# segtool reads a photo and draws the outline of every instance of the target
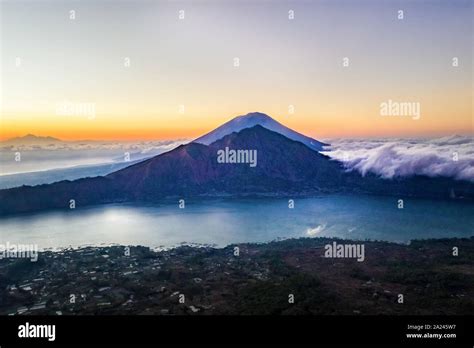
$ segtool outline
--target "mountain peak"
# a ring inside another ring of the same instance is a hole
[[[271,119],[273,120],[270,116],[264,113],[258,112],[251,112],[244,115],[243,115],[235,117],[235,119],[240,118],[249,118],[266,119]]]
[[[220,139],[229,134],[243,130],[241,129],[250,128],[259,125],[270,130],[278,133],[292,140],[301,142],[302,143],[311,149],[320,152],[325,144],[314,139],[299,133],[283,125],[265,113],[257,112],[251,112],[247,114],[238,116],[225,123],[219,127],[195,140],[193,142],[208,145]]]
[[[59,141],[59,139],[49,136],[39,136],[29,133],[25,135],[26,136],[15,138],[18,139],[43,139]]]
[[[1,142],[7,144],[20,145],[28,145],[41,144],[48,143],[61,142],[61,140],[60,139],[49,136],[38,136],[30,133],[23,136],[21,136],[8,139],[8,140],[3,141]]]

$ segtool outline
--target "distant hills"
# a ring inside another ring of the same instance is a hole
[[[42,136],[38,136],[31,134],[27,134],[27,135],[20,137],[16,137],[3,141],[0,142],[0,145],[29,145],[27,146],[36,145],[41,145],[54,144],[62,142],[60,139],[48,136],[44,137]]]
[[[292,197],[342,192],[347,193],[389,195],[400,198],[405,196],[449,199],[454,198],[474,198],[473,183],[443,178],[431,178],[422,176],[400,179],[383,179],[371,174],[363,176],[354,171],[348,173],[340,162],[332,160],[299,141],[292,140],[278,132],[270,130],[261,125],[255,125],[226,135],[208,145],[195,141],[178,147],[170,151],[101,177],[87,178],[31,187],[27,186],[0,191],[0,214],[4,215],[56,208],[69,209],[69,200],[74,199],[77,207],[115,202],[140,201],[159,201],[167,199],[237,196],[259,196]],[[218,163],[218,152],[227,149],[256,151],[258,161],[254,168],[245,163]]]

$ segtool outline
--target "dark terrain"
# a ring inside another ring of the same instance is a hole
[[[280,134],[258,125],[226,136],[208,146],[197,143],[182,145],[168,152],[122,169],[103,177],[85,178],[73,181],[62,181],[57,183],[0,190],[0,215],[7,215],[53,209],[69,209],[70,200],[74,200],[77,208],[82,206],[117,202],[158,201],[170,198],[189,198],[231,196],[289,196],[312,195],[324,193],[349,193],[387,195],[399,197],[405,196],[436,199],[474,199],[474,185],[470,182],[450,179],[419,176],[405,178],[383,179],[371,174],[363,176],[356,172],[347,172],[341,163],[310,149],[300,142],[291,140]],[[244,163],[237,164],[217,163],[217,151],[225,148],[257,150],[257,166],[253,168]]]
[[[286,240],[264,244],[240,244],[240,256],[234,256],[234,245],[220,249],[183,246],[170,250],[157,252],[144,247],[131,247],[130,256],[124,256],[124,246],[94,247],[56,252],[48,251],[41,253],[37,262],[26,260],[0,260],[0,314],[40,314],[63,315],[92,314],[176,314],[297,315],[344,314],[355,315],[378,314],[428,314],[457,315],[474,313],[474,236],[469,239],[446,239],[413,241],[409,246],[384,242],[365,242],[365,262],[358,262],[354,259],[336,259],[324,258],[324,245],[332,243],[333,239],[322,238]],[[453,245],[459,248],[459,256],[452,256]],[[404,304],[397,303],[398,294],[404,294]],[[288,302],[288,294],[294,294],[294,304]],[[179,294],[185,295],[185,303],[179,303]],[[70,302],[71,293],[77,297],[75,303]],[[336,240],[340,243],[355,243],[350,241]]]

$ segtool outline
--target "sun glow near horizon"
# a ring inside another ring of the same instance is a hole
[[[75,3],[75,18],[71,21],[69,4],[44,0],[40,1],[2,1],[2,99],[0,140],[31,134],[70,140],[148,140],[194,138],[208,132],[236,116],[255,111],[263,112],[296,131],[315,138],[354,137],[387,137],[438,136],[454,134],[473,134],[472,35],[472,3],[462,0],[451,3],[428,2],[423,5],[402,1],[387,3],[368,0],[353,4],[344,0],[329,2],[280,1],[272,4],[245,2],[173,2],[125,1],[113,7],[102,1]],[[421,111],[419,118],[380,115],[380,104],[389,100],[419,103]],[[65,101],[77,106],[91,105],[95,112],[57,112]],[[402,20],[397,19],[397,8],[405,8],[406,17]],[[289,20],[289,7],[294,11],[294,18]],[[181,9],[185,10],[185,18],[179,18]],[[446,25],[442,27],[437,24],[441,18]]]

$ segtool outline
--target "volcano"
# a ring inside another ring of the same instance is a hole
[[[212,131],[194,140],[194,142],[209,145],[214,142],[233,132],[238,132],[244,129],[253,127],[259,125],[267,129],[278,133],[292,140],[298,141],[302,143],[312,150],[319,151],[323,150],[323,146],[329,145],[299,133],[283,125],[264,113],[257,112],[253,112],[245,115],[238,116],[225,123]]]
[[[356,172],[348,172],[340,162],[333,160],[300,141],[290,139],[279,132],[273,131],[261,125],[256,125],[232,132],[209,144],[201,143],[210,141],[206,136],[172,150],[104,176],[36,186],[26,186],[10,189],[0,190],[0,215],[4,215],[52,209],[69,209],[72,199],[77,208],[89,205],[122,202],[158,202],[169,200],[211,197],[248,196],[285,197],[310,196],[328,193],[348,192],[356,194],[371,194],[436,198],[450,199],[454,190],[457,197],[474,198],[473,186],[470,182],[456,181],[444,178],[431,178],[422,176],[400,179],[383,179],[371,174],[363,176]],[[218,160],[219,153],[225,150],[239,152],[244,156],[247,150],[255,154],[255,166],[244,163],[223,163]],[[210,133],[214,138],[218,135]]]

